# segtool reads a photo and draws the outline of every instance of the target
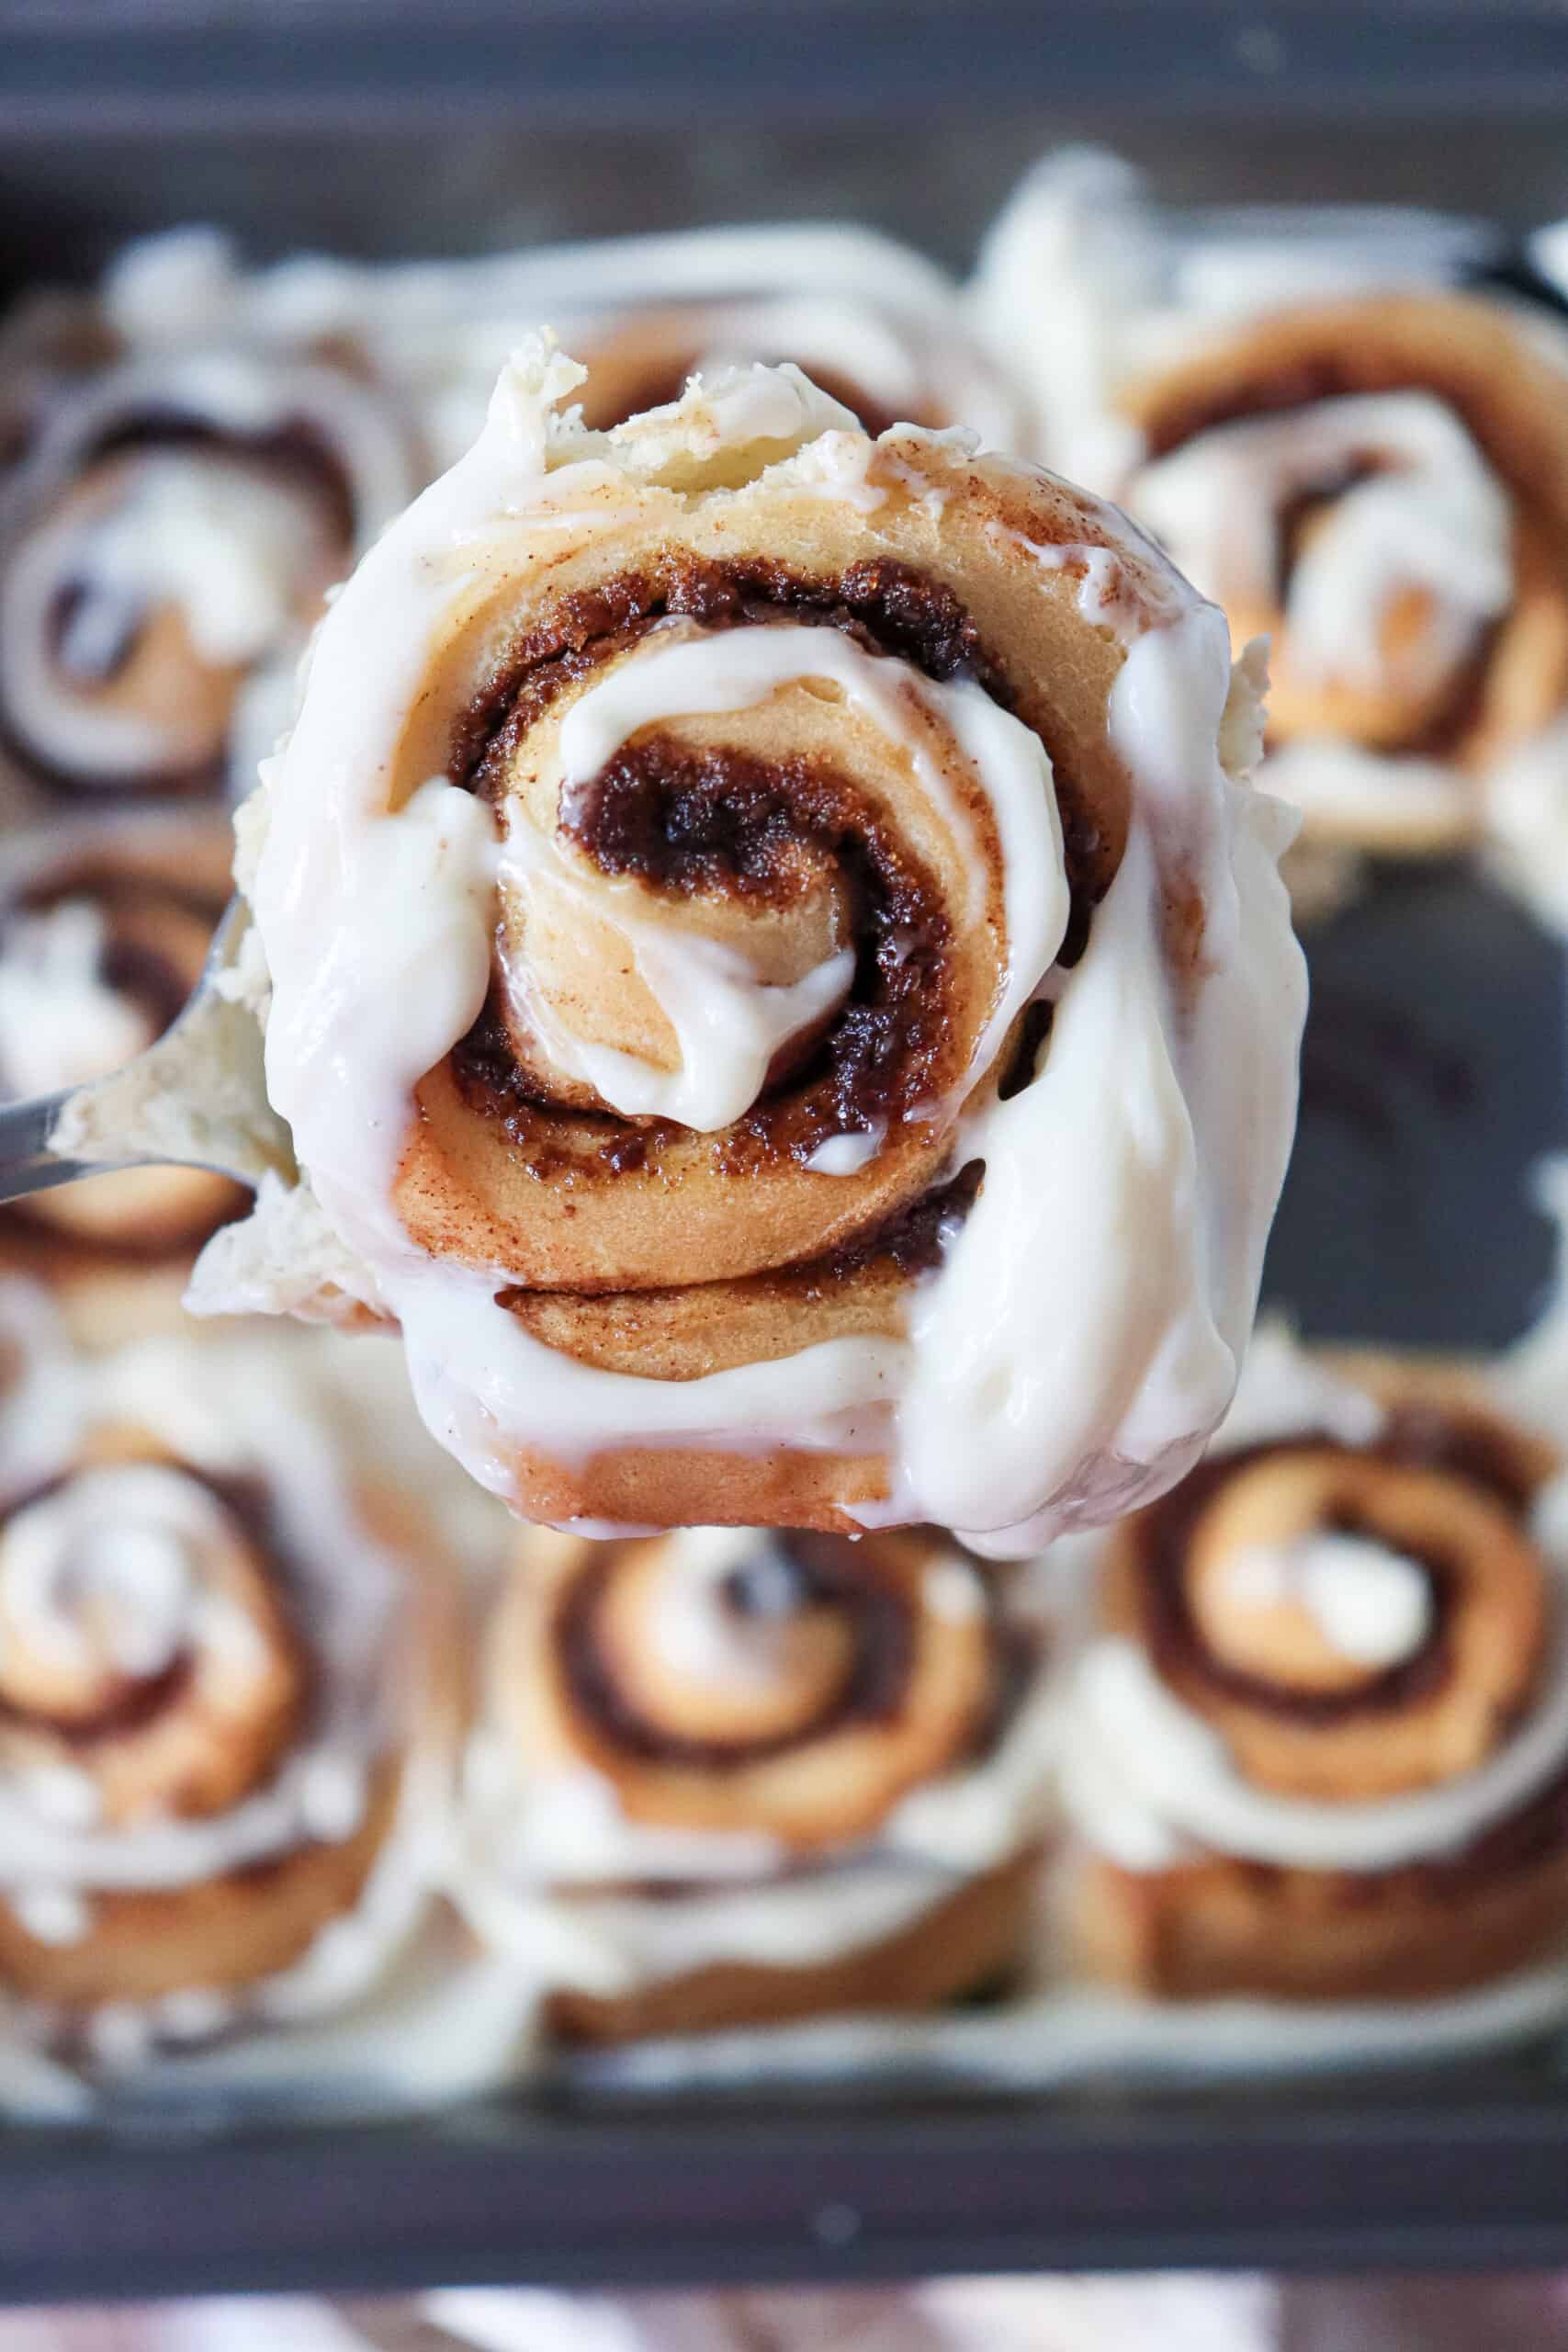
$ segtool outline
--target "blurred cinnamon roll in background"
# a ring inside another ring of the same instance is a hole
[[[126,360],[54,393],[0,494],[0,781],[14,808],[34,812],[60,801],[220,794],[235,780],[243,790],[286,716],[290,673],[326,591],[420,484],[408,446],[375,393],[338,368],[238,347],[208,346]]]
[[[1303,2001],[1393,2001],[1465,1991],[1560,1951],[1568,1924],[1568,1601],[1562,1461],[1543,1435],[1508,1416],[1481,1375],[1389,1357],[1309,1358],[1272,1329],[1257,1338],[1235,1413],[1211,1455],[1180,1487],[1115,1532],[1105,1547],[1093,1632],[1072,1669],[1061,1724],[1065,1806],[1077,1840],[1068,1917],[1081,1963],[1102,1981],[1185,2001],[1242,1991]]]
[[[1049,1719],[1040,1628],[1015,1585],[926,1532],[850,1542],[826,1535],[702,1529],[603,1544],[540,1533],[525,1537],[482,1655],[482,1719],[469,1747],[459,1898],[479,1932],[546,1988],[550,2024],[566,2038],[607,2041],[866,2009],[922,2009],[1004,1979],[1021,1960],[1036,1905],[1040,1850],[1049,1824]]]
[[[93,2082],[108,2085],[237,2036],[344,2009],[367,1993],[428,1911],[459,1699],[454,1575],[415,1511],[384,1479],[362,1483],[326,1390],[296,1348],[160,1339],[69,1366],[25,1467],[6,1449],[0,1532],[0,1983],[8,1996],[3,2030]],[[27,1385],[6,1398],[12,1415],[39,1410]]]
[[[951,1524],[1017,1551],[1065,1523],[1106,1518],[1179,1474],[1228,1401],[1292,1126],[1303,977],[1274,865],[1288,825],[1243,779],[1258,735],[1253,673],[1232,674],[1224,625],[1111,510],[955,438],[902,427],[874,440],[795,370],[739,369],[603,436],[570,413],[582,372],[543,345],[504,375],[481,441],[371,552],[321,627],[297,727],[245,822],[247,889],[268,972],[267,1085],[309,1175],[213,1250],[197,1280],[203,1304],[299,1306],[303,1202],[338,1256],[316,1311],[354,1299],[400,1324],[427,1421],[479,1477],[530,1518],[630,1523]]]
[[[231,836],[222,818],[150,813],[22,831],[0,842],[0,1090],[8,1097],[40,1095],[106,1075],[151,1045],[181,1012],[199,978],[212,931],[230,890]],[[245,1205],[243,1188],[198,1169],[151,1167],[129,1170],[34,1193],[0,1212],[0,1258],[69,1282],[117,1260],[126,1266],[188,1258],[218,1225]]]
[[[245,347],[348,366],[417,424],[432,472],[460,456],[479,431],[496,375],[524,335],[547,326],[591,366],[582,411],[589,425],[602,428],[679,398],[688,377],[734,364],[795,362],[874,432],[896,421],[970,428],[995,449],[1019,446],[1021,407],[1010,378],[974,333],[952,279],[925,257],[893,239],[847,225],[789,223],[592,240],[447,261],[367,265],[311,254],[249,270],[218,232],[194,228],[143,241],[122,254],[104,287],[104,311],[131,351],[160,354],[209,334]]]
[[[1237,639],[1271,637],[1268,785],[1304,808],[1307,843],[1405,854],[1452,849],[1520,822],[1543,792],[1568,795],[1568,338],[1549,312],[1458,282],[1488,257],[1484,232],[1441,217],[1332,209],[1195,220],[1160,214],[1134,175],[1109,156],[1073,155],[1042,169],[991,232],[976,286],[977,311],[1033,389],[1035,447],[1125,503],[1202,591],[1224,604]]]

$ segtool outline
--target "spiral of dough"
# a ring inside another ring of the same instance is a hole
[[[1272,782],[1302,801],[1311,821],[1378,848],[1438,847],[1476,826],[1484,780],[1558,720],[1568,703],[1568,447],[1562,362],[1540,329],[1494,301],[1452,292],[1415,292],[1276,310],[1240,327],[1201,334],[1188,356],[1128,383],[1121,401],[1142,446],[1120,493],[1200,586],[1224,605],[1237,635],[1270,634]]]
[[[840,1527],[932,1519],[1023,1544],[1051,1522],[1102,1515],[1171,1476],[1226,1399],[1292,1115],[1301,979],[1275,876],[1279,816],[1235,779],[1253,750],[1253,670],[1233,689],[1224,628],[1114,514],[1035,471],[908,427],[872,439],[793,368],[737,370],[603,436],[558,410],[582,373],[541,345],[505,373],[481,441],[375,549],[322,625],[294,734],[266,775],[251,893],[272,983],[266,1070],[321,1212],[405,1335],[425,1417],[479,1476],[536,1519]],[[1134,1274],[1122,1238],[1147,1210],[1170,1236],[1155,1283]],[[1157,1360],[1160,1404],[1134,1428]]]
[[[541,1536],[507,1597],[490,1657],[494,1709],[533,1775],[587,1767],[611,1786],[625,1817],[649,1826],[774,1838],[796,1852],[870,1838],[908,1791],[966,1766],[993,1730],[1010,1679],[1007,1644],[982,1575],[942,1542],[918,1533],[882,1536],[858,1547],[832,1536],[777,1536],[744,1530],[701,1530],[606,1545]]]
[[[333,368],[242,349],[197,349],[125,360],[57,393],[0,497],[0,774],[24,805],[45,806],[51,798],[209,794],[240,782],[275,733],[278,693],[329,589],[372,535],[417,486],[405,440],[371,391]]]

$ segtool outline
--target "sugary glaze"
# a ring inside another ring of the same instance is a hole
[[[999,1581],[941,1538],[919,1532],[865,1539],[709,1528],[596,1544],[579,1537],[534,1536],[525,1545],[485,1643],[483,1713],[469,1747],[458,1899],[480,1933],[548,1989],[558,2027],[595,2039],[786,2017],[857,2003],[917,2007],[996,1974],[1019,1951],[1050,1815],[1051,1707],[1041,1627]]]
[[[103,798],[249,787],[256,755],[269,746],[277,695],[328,588],[419,484],[412,451],[375,395],[338,370],[252,349],[209,347],[198,327],[186,347],[154,357],[127,359],[82,384],[59,390],[0,497],[0,773],[13,797],[35,808],[62,795]]]
[[[199,978],[215,923],[231,887],[230,831],[220,816],[138,816],[36,828],[10,835],[0,848],[0,1092],[16,1097],[43,1094],[105,1076],[147,1048],[183,1010]],[[145,1261],[193,1250],[245,1201],[240,1187],[198,1170],[152,1168],[107,1175],[29,1196],[0,1216],[0,1255],[70,1277],[83,1261],[108,1252]]]
[[[1178,1476],[1229,1396],[1291,1125],[1303,980],[1273,865],[1284,836],[1275,809],[1234,781],[1256,748],[1252,674],[1233,688],[1224,628],[1109,511],[962,441],[902,430],[874,443],[792,369],[741,371],[604,437],[557,413],[581,372],[542,348],[506,371],[481,441],[378,545],[322,625],[294,736],[268,775],[252,897],[271,983],[267,1073],[328,1228],[362,1269],[333,1285],[400,1321],[426,1419],[479,1478],[534,1517],[664,1523],[697,1518],[849,1527],[931,1517],[1016,1551],[1062,1525],[1100,1519]],[[265,1305],[279,1194],[223,1261],[231,1294]],[[1122,1236],[1143,1238],[1134,1283]]]
[[[1100,1625],[1076,1665],[1064,1707],[1064,1782],[1068,1813],[1089,1856],[1077,1899],[1077,1923],[1097,1973],[1188,1997],[1241,1990],[1318,1998],[1390,1997],[1459,1989],[1530,1962],[1568,1926],[1568,1846],[1561,1820],[1568,1761],[1568,1666],[1556,1504],[1561,1460],[1544,1440],[1504,1417],[1480,1381],[1374,1359],[1327,1374],[1346,1393],[1339,1435],[1318,1419],[1304,1389],[1294,1429],[1247,1439],[1244,1416],[1187,1482],[1111,1537],[1101,1576]],[[1289,1383],[1292,1349],[1272,1331],[1258,1340],[1259,1379]],[[1347,1442],[1357,1397],[1375,1418]]]
[[[456,1711],[455,1624],[419,1530],[404,1508],[353,1489],[327,1418],[327,1396],[292,1347],[151,1340],[90,1363],[70,1354],[24,1285],[0,1285],[18,1363],[6,1407],[13,1431],[0,1535],[0,1976],[12,1998],[7,2028],[87,2079],[113,2082],[186,2049],[221,2043],[269,2023],[328,2017],[367,1996],[428,1908]]]
[[[1452,290],[1488,254],[1472,224],[1433,216],[1359,215],[1338,208],[1193,223],[1154,208],[1135,175],[1107,155],[1062,157],[1028,180],[992,232],[976,286],[978,314],[1035,397],[1037,447],[1127,503],[1203,591],[1224,602],[1238,639],[1266,629],[1273,639],[1269,785],[1306,811],[1308,839],[1399,853],[1450,848],[1495,822],[1516,871],[1551,831],[1565,771],[1560,719],[1568,698],[1568,452],[1562,337],[1551,321],[1503,299]]]

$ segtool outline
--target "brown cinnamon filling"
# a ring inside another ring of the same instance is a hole
[[[1202,1463],[1178,1487],[1139,1515],[1127,1531],[1147,1605],[1148,1640],[1156,1671],[1199,1679],[1224,1696],[1298,1722],[1330,1725],[1359,1713],[1393,1711],[1438,1690],[1451,1668],[1450,1611],[1459,1585],[1460,1564],[1431,1548],[1416,1560],[1429,1580],[1433,1607],[1428,1633],[1419,1650],[1376,1676],[1346,1690],[1297,1690],[1255,1677],[1214,1656],[1199,1633],[1187,1597],[1185,1568],[1193,1532],[1212,1499],[1234,1474],[1262,1459],[1333,1446],[1333,1438],[1320,1432],[1254,1445]],[[1481,1427],[1420,1407],[1392,1414],[1379,1442],[1365,1451],[1374,1459],[1451,1472],[1486,1488],[1517,1510],[1529,1501],[1529,1491],[1520,1492],[1517,1467],[1505,1461],[1501,1445]],[[1381,1540],[1377,1526],[1347,1514],[1334,1521],[1334,1532]]]

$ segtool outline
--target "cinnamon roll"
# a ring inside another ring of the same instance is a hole
[[[1478,1986],[1558,1951],[1568,1925],[1568,1554],[1562,1545],[1562,1463],[1544,1437],[1506,1416],[1480,1376],[1389,1359],[1303,1359],[1278,1331],[1262,1333],[1223,1441],[1197,1472],[1111,1537],[1100,1578],[1099,1627],[1075,1665],[1062,1727],[1066,1804],[1081,1849],[1070,1905],[1079,1952],[1095,1976],[1170,1999],[1247,1992],[1302,2001],[1383,2001],[1437,1996]]]
[[[418,486],[403,438],[373,393],[336,369],[241,348],[197,348],[121,361],[54,401],[6,486],[0,510],[0,772],[13,802],[39,810],[60,798],[215,793],[232,778],[247,785],[277,728],[279,695],[328,587],[350,566],[355,552]]]
[[[193,229],[140,242],[120,257],[104,288],[107,311],[133,351],[159,352],[212,332],[253,346],[344,363],[383,388],[420,424],[424,447],[444,466],[461,455],[479,430],[496,375],[524,334],[549,324],[591,365],[583,415],[600,428],[678,398],[689,376],[734,363],[794,361],[874,432],[897,420],[975,429],[989,447],[1017,447],[1021,416],[1010,379],[974,334],[949,277],[896,240],[850,226],[774,224],[579,242],[456,261],[365,266],[311,254],[247,271],[222,236]]]
[[[1568,367],[1530,322],[1478,295],[1416,291],[1280,311],[1208,340],[1193,356],[1125,388],[1123,401],[1145,452],[1122,488],[1126,502],[1201,586],[1223,601],[1237,631],[1269,630],[1272,639],[1269,783],[1304,808],[1308,826],[1373,850],[1436,850],[1472,835],[1485,818],[1489,782],[1565,718],[1568,690]]]
[[[479,1933],[547,1985],[552,2026],[568,2038],[608,2041],[863,2008],[923,2009],[1004,1976],[1019,1955],[1034,1903],[1040,1845],[1047,1825],[1049,1722],[1037,1633],[1001,1585],[942,1538],[920,1532],[850,1543],[830,1535],[705,1529],[600,1544],[565,1535],[530,1540],[491,1623],[484,1655],[484,1713],[469,1749],[461,1902]]]
[[[106,1075],[150,1046],[182,1011],[197,984],[229,888],[227,831],[219,820],[149,817],[23,832],[0,844],[0,1091],[10,1098],[40,1095]],[[197,1169],[147,1167],[121,1171],[38,1193],[0,1214],[0,1257],[35,1263],[64,1279],[102,1271],[105,1251],[146,1261],[191,1251],[247,1199],[241,1186]]]
[[[1005,1549],[1121,1510],[1179,1474],[1228,1400],[1292,1121],[1303,981],[1274,865],[1289,820],[1237,780],[1255,744],[1255,666],[1231,673],[1225,628],[1113,514],[1033,470],[908,427],[873,440],[794,369],[739,371],[604,436],[561,413],[582,371],[539,344],[504,374],[482,440],[367,556],[318,635],[299,722],[256,806],[259,860],[243,873],[270,978],[266,1075],[340,1263],[321,1311],[351,1295],[400,1323],[428,1424],[487,1485],[537,1520],[859,1526],[934,1520]],[[299,1195],[276,1193],[197,1295],[299,1306]]]
[[[941,273],[908,250],[865,231],[780,227],[723,230],[576,245],[528,256],[519,271],[518,295],[533,311],[513,310],[514,325],[551,322],[589,368],[581,400],[584,422],[601,430],[678,400],[689,378],[739,364],[793,362],[875,435],[896,423],[973,429],[987,447],[1011,448],[1019,439],[1019,411],[1003,373],[989,364]]]
[[[1542,764],[1561,797],[1568,752],[1568,342],[1545,314],[1458,282],[1488,256],[1474,223],[1329,207],[1193,223],[1153,207],[1136,175],[1111,156],[1060,160],[1026,187],[993,235],[978,281],[978,309],[1034,389],[1038,445],[1052,461],[1079,466],[1152,531],[1199,588],[1224,605],[1236,635],[1271,638],[1269,786],[1304,808],[1307,842],[1404,855],[1452,849],[1491,830],[1517,833],[1542,797]]]
[[[26,1483],[9,1482],[0,1517],[0,1984],[10,1997],[6,2029],[101,2086],[249,2032],[334,2013],[366,1996],[427,1911],[459,1690],[446,1573],[413,1513],[387,1488],[357,1490],[295,1349],[152,1340],[74,1369],[74,1422]]]

